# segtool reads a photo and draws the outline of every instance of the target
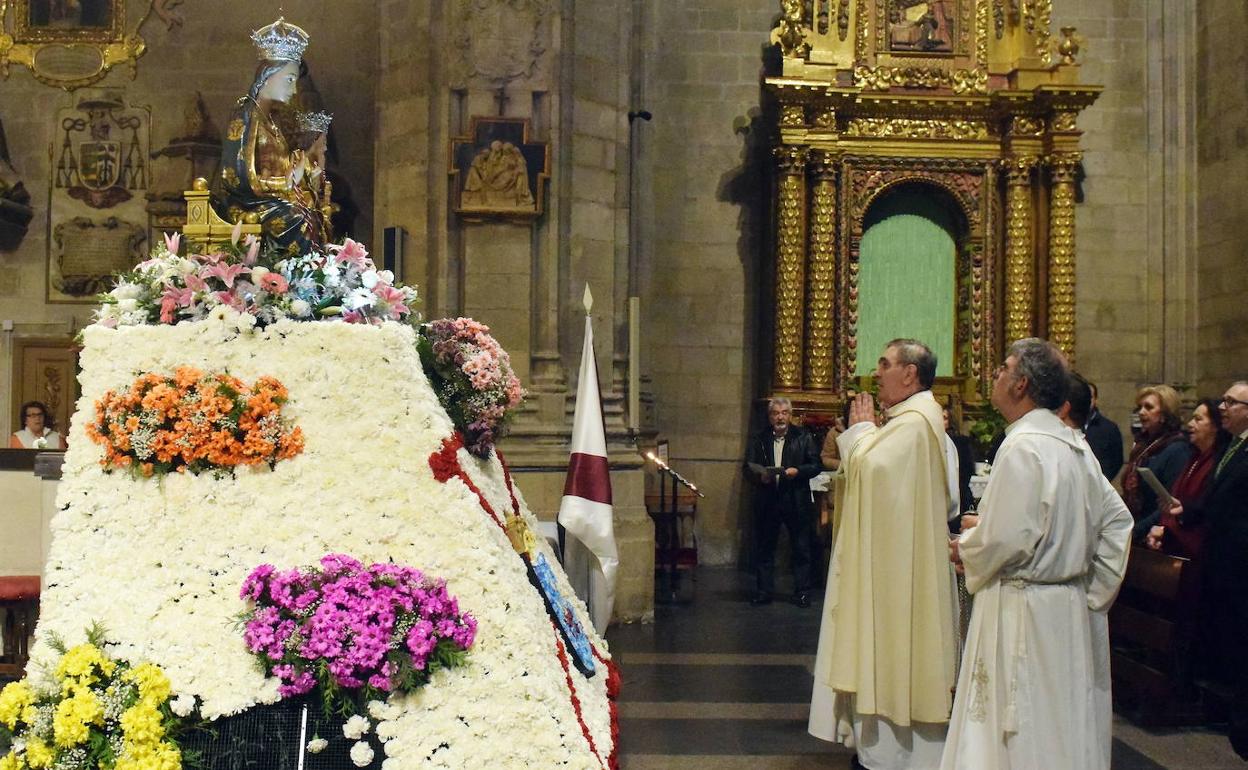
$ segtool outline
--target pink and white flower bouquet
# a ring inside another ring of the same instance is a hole
[[[469,318],[435,320],[421,326],[417,345],[424,368],[442,404],[463,436],[467,450],[478,457],[487,457],[496,441],[504,434],[508,418],[523,400],[524,391],[511,366],[509,356],[489,332],[489,327]]]
[[[241,617],[245,644],[267,673],[280,679],[279,693],[284,697],[300,696],[319,687],[327,709],[346,714],[357,713],[363,703],[397,692],[411,692],[426,683],[435,670],[462,665],[476,636],[477,622],[471,614],[462,612],[443,581],[430,578],[413,568],[391,564],[364,565],[349,556],[331,553],[320,560],[319,567],[280,570],[266,563],[255,568],[242,584],[241,597],[253,604]]]
[[[100,297],[103,306],[97,311],[97,322],[105,326],[172,324],[199,320],[229,310],[254,318],[253,325],[262,327],[284,317],[299,320],[338,320],[357,323],[379,323],[387,320],[416,323],[420,317],[413,307],[418,295],[413,287],[395,285],[391,271],[377,270],[363,245],[350,239],[327,247],[325,252],[294,256],[274,248],[264,248],[260,240],[250,235],[240,239],[237,228],[232,242],[209,252],[179,256],[180,237],[169,234],[149,259],[117,277],[116,287]]]

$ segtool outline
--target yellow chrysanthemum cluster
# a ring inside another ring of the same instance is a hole
[[[181,756],[176,746],[164,740],[165,732],[160,707],[171,695],[171,685],[165,674],[155,664],[143,663],[126,672],[123,677],[137,686],[139,693],[139,700],[122,714],[120,720],[123,737],[122,753],[118,758],[114,770],[178,770],[181,766]]]
[[[71,696],[62,699],[57,705],[53,717],[53,731],[54,741],[57,746],[68,748],[84,743],[88,740],[91,725],[104,726],[104,709],[97,696],[88,686],[75,687]]]
[[[0,692],[0,724],[4,724],[10,731],[15,731],[19,720],[28,721],[25,717],[28,711],[33,711],[34,693],[23,680],[8,684]]]
[[[162,742],[153,746],[145,748],[142,752],[137,752],[127,749],[114,765],[114,770],[179,770],[182,766],[180,751],[170,742]]]
[[[107,657],[98,646],[88,643],[71,648],[62,657],[55,671],[61,691],[53,697],[35,692],[26,681],[13,683],[0,690],[0,723],[24,741],[24,749],[0,756],[0,770],[46,770],[54,766],[60,752],[77,747],[93,753],[101,747],[91,734],[112,733],[119,725],[121,732],[121,751],[111,762],[114,770],[180,770],[182,764],[180,750],[166,736],[163,708],[172,694],[170,681],[158,666],[147,662],[130,668]],[[138,694],[132,705],[121,713],[118,724],[107,721],[104,700],[133,692]],[[33,727],[41,709],[55,702],[50,729]],[[108,762],[106,754],[98,760]]]
[[[116,662],[110,659],[97,647],[91,644],[82,644],[69,649],[62,658],[56,669],[56,676],[62,683],[62,692],[69,695],[72,689],[89,687],[99,681],[103,677],[111,676],[116,667]]]
[[[55,751],[43,741],[37,738],[30,738],[27,742],[25,752],[25,759],[28,766],[37,770],[41,768],[48,768],[52,766],[55,759]]]
[[[140,698],[158,705],[166,701],[172,693],[170,681],[159,667],[151,663],[142,663],[127,671],[124,675],[125,679],[137,685]]]

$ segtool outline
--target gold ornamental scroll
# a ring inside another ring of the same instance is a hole
[[[1007,175],[1005,322],[1006,344],[1032,335],[1035,304],[1035,282],[1033,255],[1032,171],[1037,163],[1036,157],[1025,156],[1008,159],[1004,164]]]
[[[775,350],[774,387],[781,389],[796,389],[802,386],[804,276],[807,216],[805,170],[807,149],[801,146],[783,145],[775,149],[778,168],[777,211],[778,221],[776,249],[775,328],[774,344]]]
[[[835,276],[836,218],[836,161],[832,154],[816,150],[812,155],[810,168],[813,185],[810,214],[810,245],[806,285],[807,289],[806,311],[807,315],[806,365],[804,379],[805,389],[826,390],[833,387],[834,296]]]
[[[1049,160],[1051,185],[1049,237],[1048,297],[1049,339],[1062,349],[1073,365],[1075,348],[1075,174],[1082,153],[1074,152],[1055,153]]]

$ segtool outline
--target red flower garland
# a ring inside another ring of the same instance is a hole
[[[596,647],[590,646],[596,660],[605,665],[607,670],[606,685],[609,709],[612,749],[605,764],[599,754],[587,725],[584,721],[579,699],[576,694],[564,645],[557,628],[551,619],[552,628],[555,632],[558,656],[564,672],[571,702],[583,734],[595,758],[608,770],[618,770],[619,725],[617,700],[621,685],[619,669],[614,662],[603,657]],[[505,525],[478,487],[473,483],[458,460],[458,450],[464,447],[462,435],[457,431],[443,441],[441,447],[430,455],[429,463],[435,479],[442,483],[457,477],[476,495],[481,506],[500,528],[506,531]],[[510,501],[514,515],[519,515],[520,509],[509,467],[499,450],[495,448],[503,470],[505,484],[510,496]]]
[[[575,691],[569,663],[564,645],[557,628],[551,620],[552,628],[555,632],[558,657],[564,672],[572,706],[583,734],[588,743],[591,752],[603,767],[608,767],[599,754],[587,725],[584,720],[579,699]]]
[[[443,440],[441,448],[430,455],[429,464],[436,480],[443,483],[452,478],[458,478],[476,495],[481,506],[501,529],[506,530],[505,524],[494,510],[478,487],[473,483],[460,464],[456,453],[463,447],[462,435],[456,430],[451,436]],[[513,510],[518,513],[519,509],[512,494]]]
[[[608,758],[608,764],[609,770],[618,770],[619,764],[618,756],[619,750],[619,724],[617,700],[622,686],[622,681],[619,669],[614,660],[604,658],[599,651],[591,646],[595,659],[607,668],[606,692],[608,699],[610,722],[610,731],[612,743],[612,750]]]

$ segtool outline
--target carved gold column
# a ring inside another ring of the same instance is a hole
[[[778,166],[778,180],[775,306],[774,371],[773,386],[779,389],[796,389],[802,386],[802,376],[806,227],[806,194],[805,171],[807,148],[799,146],[785,145],[775,149]]]
[[[807,334],[804,378],[806,388],[827,390],[833,388],[833,359],[836,207],[836,161],[831,153],[816,151],[811,156],[811,176],[813,183],[810,211],[810,240],[806,296]]]
[[[1004,161],[1007,174],[1005,325],[1006,346],[1018,339],[1032,336],[1035,304],[1032,191],[1031,181],[1033,169],[1037,162],[1036,157],[1022,156]]]
[[[1077,152],[1054,153],[1049,160],[1051,180],[1049,237],[1048,302],[1048,339],[1064,351],[1073,365],[1075,348],[1075,173],[1082,154]]]

